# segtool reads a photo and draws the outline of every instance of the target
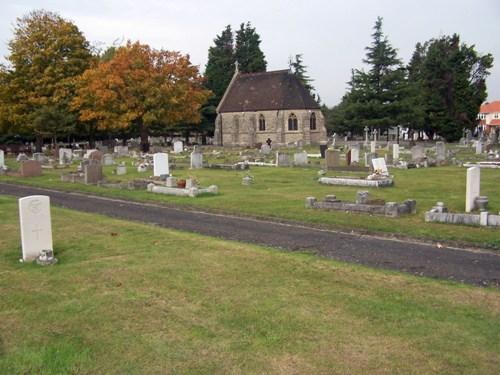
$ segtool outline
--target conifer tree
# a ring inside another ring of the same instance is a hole
[[[242,23],[239,30],[236,31],[236,35],[235,56],[238,63],[238,68],[241,73],[266,72],[267,64],[264,54],[260,48],[261,39],[249,22],[246,25]]]

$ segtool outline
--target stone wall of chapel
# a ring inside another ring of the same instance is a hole
[[[303,140],[305,144],[309,144],[316,145],[323,141],[326,141],[326,129],[324,125],[324,117],[320,110],[308,111],[310,110],[287,110],[285,111],[236,112],[230,113],[220,113],[217,117],[214,138],[217,145],[232,146],[251,146],[257,143],[265,143],[268,138],[277,143],[283,145],[292,142]],[[288,131],[288,118],[292,113],[297,116],[298,124],[298,131]],[[310,130],[310,116],[313,111],[316,116],[316,130]],[[259,118],[262,114],[265,119],[265,131],[259,131]]]

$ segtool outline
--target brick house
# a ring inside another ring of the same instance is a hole
[[[482,105],[479,112],[478,117],[479,121],[479,125],[485,133],[489,134],[494,133],[499,134],[500,130],[500,101],[494,101],[487,104]]]
[[[269,138],[274,143],[281,145],[302,140],[305,145],[315,145],[327,139],[324,117],[319,106],[295,75],[288,70],[281,70],[268,72],[242,74],[236,71],[217,109],[214,139],[215,144],[223,146],[249,146],[265,142]]]

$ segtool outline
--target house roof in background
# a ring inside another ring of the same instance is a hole
[[[233,112],[280,110],[319,109],[320,107],[304,87],[296,76],[288,70],[281,70],[268,72],[243,74],[239,73],[232,80],[218,108],[218,112],[222,113]]]
[[[493,101],[493,102],[486,104],[482,105],[480,108],[480,113],[500,113],[500,101]]]

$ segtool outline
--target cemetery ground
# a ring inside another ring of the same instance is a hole
[[[129,373],[329,373],[496,374],[500,365],[500,302],[498,290],[374,269],[315,257],[305,253],[291,253],[265,247],[229,241],[55,207],[51,207],[55,254],[59,265],[43,267],[19,262],[19,230],[17,198],[0,196],[0,320],[0,373]],[[282,176],[281,185],[285,187],[288,179]]]

